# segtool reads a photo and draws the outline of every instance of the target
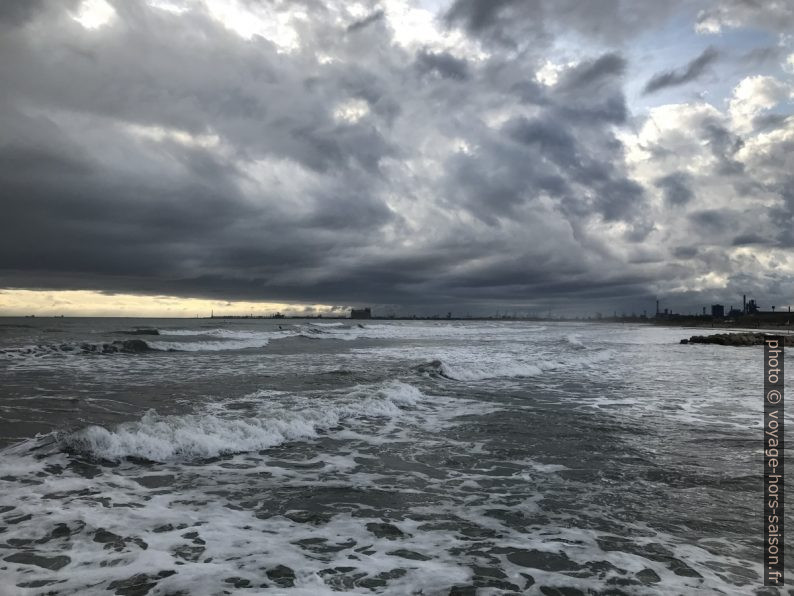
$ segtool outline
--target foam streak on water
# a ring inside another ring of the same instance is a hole
[[[137,330],[124,320],[63,320],[0,326],[0,431],[6,445],[0,457],[0,587],[1,594],[474,594],[760,594],[759,417],[759,350],[679,345],[681,331],[635,326],[470,322],[228,321],[143,321]],[[111,345],[115,342],[126,350],[66,349],[62,346]]]

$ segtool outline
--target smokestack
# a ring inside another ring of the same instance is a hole
[[[747,312],[746,299],[746,294],[743,294],[743,314],[746,314]]]
[[[656,314],[658,317],[659,311],[659,301],[657,298],[656,303]]]

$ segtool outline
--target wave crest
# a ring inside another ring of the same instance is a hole
[[[272,392],[257,392],[247,397],[259,406],[255,415],[244,418],[229,418],[229,411],[207,412],[194,414],[163,416],[151,409],[139,421],[123,423],[110,430],[100,426],[91,426],[60,438],[63,448],[97,458],[116,461],[129,457],[134,457],[159,462],[177,459],[204,459],[226,454],[263,450],[290,441],[310,439],[317,436],[319,432],[338,426],[347,419],[362,417],[380,417],[393,418],[402,415],[404,409],[415,405],[426,397],[419,389],[396,380],[382,385],[353,387],[342,399],[322,400],[322,404],[317,404],[317,400],[298,400],[300,407],[296,409],[294,404],[283,404],[260,401],[263,396],[273,397]]]
[[[14,358],[58,356],[81,354],[116,354],[121,353],[130,354],[150,352],[159,349],[140,339],[129,339],[103,343],[85,343],[41,344],[0,350],[0,354],[8,358]]]
[[[609,349],[581,356],[564,358],[559,360],[553,359],[544,360],[539,358],[532,362],[526,362],[519,359],[511,360],[479,361],[475,362],[469,361],[452,362],[442,359],[436,359],[420,365],[415,368],[418,372],[446,378],[458,381],[477,381],[500,378],[521,378],[538,376],[547,371],[558,370],[569,368],[586,368],[609,359],[614,355]]]

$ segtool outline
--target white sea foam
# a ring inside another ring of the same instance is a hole
[[[357,386],[339,400],[327,400],[296,398],[261,402],[255,414],[244,419],[229,417],[231,411],[211,413],[207,412],[176,416],[162,416],[153,411],[147,412],[139,421],[120,424],[111,430],[98,426],[91,426],[63,437],[62,442],[68,447],[103,459],[118,460],[128,457],[139,457],[154,461],[166,461],[176,459],[208,458],[223,454],[262,450],[288,442],[316,437],[319,431],[338,426],[343,420],[360,417],[378,417],[393,418],[401,415],[404,407],[415,405],[425,397],[417,388],[401,382],[395,381],[375,386]],[[250,401],[272,396],[272,392],[257,392],[247,397]]]
[[[570,334],[565,337],[566,342],[574,349],[586,349],[587,346],[581,341],[580,337],[576,334]]]
[[[216,337],[226,339],[238,339],[269,338],[283,334],[283,330],[273,329],[252,330],[240,329],[214,328],[212,329],[199,328],[195,329],[159,329],[160,336],[164,336],[211,337]]]
[[[348,325],[340,324],[323,324],[313,323],[305,327],[304,331],[317,333],[323,339],[351,340],[362,339],[467,339],[487,339],[497,337],[508,339],[518,339],[537,334],[545,328],[533,325],[520,325],[514,326],[497,323],[483,323],[475,325],[457,322],[451,323],[438,321],[419,324],[408,322],[376,323],[367,322]]]
[[[444,350],[425,350],[420,354],[429,356],[440,374],[451,379],[461,381],[478,381],[502,378],[522,378],[539,376],[549,371],[575,370],[588,369],[614,357],[614,352],[610,350],[598,350],[580,356],[562,355],[555,356],[551,355],[539,356],[529,359],[527,355],[516,351],[494,352],[486,355],[469,349],[446,349]]]
[[[146,342],[152,349],[166,351],[179,351],[188,352],[211,351],[237,350],[266,347],[269,343],[269,339],[262,337],[255,338],[236,340],[204,341],[186,342],[150,341]]]
[[[503,377],[530,377],[542,374],[543,368],[533,364],[514,362],[509,362],[497,364],[477,364],[473,363],[459,364],[451,364],[441,360],[440,372],[445,376],[451,379],[462,381],[472,381],[489,379]]]

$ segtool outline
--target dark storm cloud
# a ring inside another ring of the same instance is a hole
[[[528,44],[534,46],[551,42],[557,32],[576,33],[584,37],[607,43],[619,42],[637,35],[645,29],[663,24],[680,2],[627,3],[622,0],[604,0],[597,2],[581,2],[577,0],[455,0],[444,15],[448,25],[461,27],[480,38],[503,46],[516,47]]]
[[[506,134],[521,144],[537,148],[546,157],[557,163],[564,162],[574,159],[577,144],[574,136],[555,121],[536,119],[530,121],[522,118],[507,122],[505,126]]]
[[[656,173],[646,182],[632,174],[623,135],[639,120],[627,104],[624,88],[633,56],[624,42],[639,31],[663,24],[676,3],[646,3],[627,10],[621,2],[457,1],[440,20],[464,36],[445,46],[431,39],[399,41],[394,14],[372,2],[369,16],[356,20],[343,3],[303,2],[293,48],[259,35],[243,38],[214,18],[200,2],[181,14],[114,0],[115,18],[105,26],[86,31],[71,17],[78,3],[6,3],[0,9],[0,26],[14,29],[0,41],[0,287],[79,289],[216,298],[339,304],[368,303],[421,312],[464,307],[478,313],[496,303],[570,305],[651,299],[660,283],[676,288],[708,267],[729,268],[716,249],[751,233],[752,225],[774,218],[763,212],[757,219],[700,204],[700,188],[709,184],[674,170]],[[721,118],[709,114],[693,123],[709,173],[740,187],[784,196],[785,184],[772,174],[761,182],[750,179],[739,156],[746,139]],[[560,57],[557,82],[545,85],[537,76],[560,32],[588,39],[574,61]],[[700,232],[697,250],[688,239],[659,239],[679,227]],[[657,225],[651,201],[660,188],[669,206]],[[782,167],[785,152],[764,151],[767,171]],[[294,2],[249,3],[251,10],[289,10]],[[794,199],[779,202],[780,222],[794,219]],[[664,160],[677,150],[662,143],[646,150]],[[768,130],[783,129],[785,121],[761,114]],[[775,228],[779,244],[787,241],[782,229]],[[672,252],[663,242],[686,247]]]
[[[4,25],[11,26],[18,26],[28,21],[42,6],[44,0],[4,0],[0,5],[0,28]]]
[[[615,77],[623,76],[625,70],[626,62],[620,55],[613,53],[607,53],[594,60],[585,61],[566,72],[559,84],[560,91],[594,91],[607,84],[611,83]]]
[[[697,256],[699,252],[698,248],[694,246],[678,246],[673,248],[672,253],[676,258],[681,259],[691,259]]]
[[[416,61],[417,68],[423,73],[434,72],[442,77],[457,80],[463,80],[469,77],[468,65],[465,60],[457,58],[446,52],[431,52],[423,50],[418,53]]]
[[[706,72],[707,68],[717,60],[719,56],[719,52],[713,47],[708,47],[700,55],[681,68],[658,73],[652,76],[645,86],[643,92],[647,94],[653,93],[664,88],[679,86],[688,83],[697,79]]]
[[[449,21],[453,22],[458,21],[462,21],[469,30],[477,32],[492,26],[496,23],[499,18],[501,12],[507,7],[517,3],[517,0],[456,0],[449,10],[446,16]]]
[[[752,122],[753,129],[760,131],[771,130],[782,128],[786,123],[789,116],[784,114],[762,113],[755,117]]]
[[[702,136],[716,162],[716,173],[724,176],[742,174],[745,166],[735,158],[736,153],[744,147],[744,140],[738,135],[727,129],[724,124],[712,118],[706,118],[700,123]]]
[[[513,70],[503,64],[485,75],[494,83],[508,87],[522,100],[534,105],[538,114],[534,118],[518,117],[507,120],[502,126],[499,138],[489,134],[478,154],[456,156],[448,161],[446,194],[487,225],[496,226],[506,218],[526,217],[525,210],[545,197],[552,198],[559,212],[578,230],[583,220],[596,216],[606,221],[626,221],[633,227],[635,239],[643,239],[651,228],[635,219],[641,214],[645,200],[643,188],[627,178],[622,166],[622,145],[614,136],[613,125],[625,121],[626,111],[621,87],[626,61],[617,53],[607,53],[593,59],[584,61],[562,74],[557,84],[549,89],[527,83],[520,68]]]
[[[354,22],[347,26],[347,32],[354,32],[364,28],[376,22],[383,20],[385,14],[383,10],[377,10],[368,16],[360,20]]]
[[[761,244],[765,244],[769,243],[769,239],[755,233],[747,233],[749,234],[744,234],[734,237],[732,244],[734,246],[744,246]]]
[[[737,219],[733,213],[714,209],[708,209],[691,213],[689,217],[695,225],[697,227],[708,233],[724,233],[731,229],[736,224]]]
[[[682,172],[675,172],[666,176],[656,179],[655,185],[663,191],[666,203],[672,207],[678,207],[683,206],[690,202],[694,197],[691,187],[691,177]]]

